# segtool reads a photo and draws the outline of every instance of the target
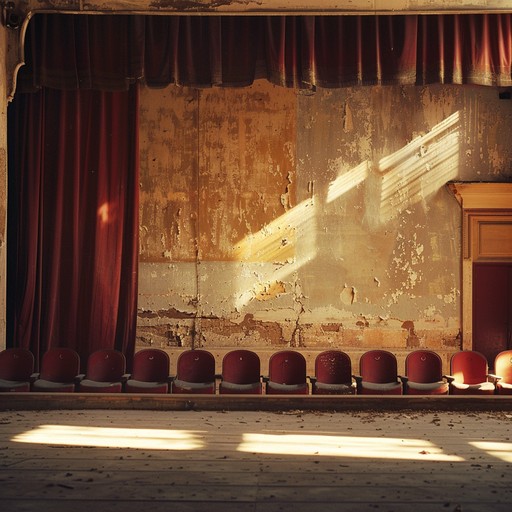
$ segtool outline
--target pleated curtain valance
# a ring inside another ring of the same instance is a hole
[[[512,85],[512,14],[337,16],[173,16],[36,14],[29,24],[25,46],[26,65],[21,68],[18,83],[23,91],[45,86],[62,89],[97,89],[106,90],[127,89],[130,83],[140,81],[151,87],[164,87],[170,84],[195,87],[228,86],[248,86],[256,79],[264,78],[277,85],[305,89],[384,84],[469,84],[508,87]]]

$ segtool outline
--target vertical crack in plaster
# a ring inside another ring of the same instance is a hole
[[[200,293],[200,262],[199,239],[199,229],[198,214],[192,214],[191,217],[195,231],[196,231],[194,238],[195,266],[195,297],[190,299],[189,304],[195,308],[191,333],[191,349],[197,348],[198,340],[202,338],[201,327],[201,320],[202,312],[201,314]]]
[[[195,232],[193,238],[194,242],[195,262],[195,277],[196,297],[190,301],[195,308],[194,318],[191,335],[191,348],[195,349],[199,339],[203,338],[202,331],[201,319],[200,282],[200,218],[199,214],[200,210],[200,162],[201,148],[200,131],[197,129],[197,138],[196,186],[197,190],[196,197],[196,212],[191,214],[192,225]],[[196,125],[199,126],[199,106],[201,94],[199,92],[197,96],[196,121]]]
[[[303,347],[303,336],[302,327],[300,323],[301,317],[305,312],[304,301],[305,297],[302,291],[300,286],[297,282],[297,276],[295,276],[294,285],[293,299],[296,305],[297,315],[295,320],[295,324],[291,335],[290,342],[290,347]]]

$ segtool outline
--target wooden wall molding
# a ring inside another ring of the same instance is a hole
[[[477,210],[488,209],[497,210],[501,209],[512,210],[512,183],[480,182],[451,182],[448,186],[464,210],[468,210],[472,209]]]
[[[473,280],[473,263],[478,262],[512,262],[512,183],[482,183],[463,182],[447,184],[462,208],[462,349],[472,349],[473,296],[472,292]]]

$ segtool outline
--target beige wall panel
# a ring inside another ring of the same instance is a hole
[[[171,86],[165,89],[153,89],[141,88],[140,109],[140,256],[141,262],[188,261],[195,260],[198,163],[198,118],[197,114],[198,92],[190,89]]]
[[[294,249],[283,241],[290,233],[277,229],[275,237],[261,236],[260,230],[274,222],[294,204],[295,166],[296,91],[277,87],[265,81],[260,81],[251,88],[221,89],[209,89],[200,92],[199,114],[200,124],[199,151],[200,180],[199,201],[200,259],[211,261],[231,260],[236,261],[281,262],[294,255]]]
[[[460,106],[462,89],[453,89],[449,95],[442,89],[376,87],[321,91],[314,95],[301,97],[298,116],[309,121],[298,135],[298,195],[306,197],[313,187],[316,206],[316,239],[314,260],[300,271],[303,292],[307,299],[307,321],[314,323],[328,319],[341,321],[345,328],[360,326],[384,333],[391,330],[388,322],[413,322],[424,329],[425,325],[451,327],[459,316],[459,276],[460,210],[443,185],[457,176],[461,150]],[[375,344],[407,344],[389,334],[394,341],[376,339]]]
[[[198,92],[197,109],[199,180],[188,182],[200,192],[197,221],[199,226],[198,263],[172,255],[166,263],[156,260],[141,265],[140,326],[146,335],[145,344],[153,338],[170,346],[201,346],[224,352],[237,345],[270,352],[290,345],[311,354],[327,348],[343,348],[357,359],[360,352],[380,346],[403,356],[419,346],[437,350],[447,362],[451,353],[461,348],[461,208],[445,184],[452,180],[508,181],[512,175],[512,150],[506,136],[512,125],[512,102],[499,99],[496,89],[439,86],[421,87],[365,87],[318,91],[310,96],[259,82],[249,89],[228,90],[213,89]],[[155,232],[166,230],[157,221]],[[167,193],[164,186],[159,192],[164,198]]]

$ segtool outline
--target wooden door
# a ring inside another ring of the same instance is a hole
[[[490,367],[493,368],[495,356],[501,351],[512,348],[512,263],[474,263],[473,270],[473,349],[481,352],[487,357]]]

